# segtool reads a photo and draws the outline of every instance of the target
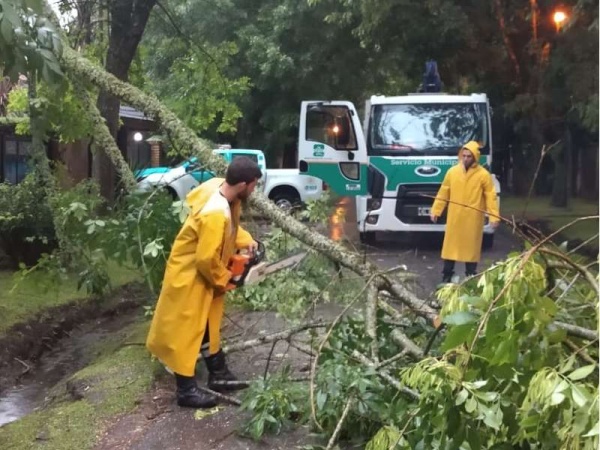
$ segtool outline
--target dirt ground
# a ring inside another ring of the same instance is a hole
[[[147,299],[146,289],[137,284],[131,284],[118,289],[112,297],[106,302],[92,301],[70,303],[47,310],[28,322],[15,325],[0,337],[0,392],[18,382],[20,378],[31,370],[42,354],[52,349],[55,343],[66,336],[78,325],[94,317],[102,317],[109,318],[136,308]]]
[[[174,395],[174,379],[165,372],[157,381],[151,392],[145,397],[133,413],[117,418],[99,438],[95,450],[148,450],[152,449],[171,450],[184,449],[207,450],[211,449],[230,450],[242,450],[291,449],[317,441],[310,435],[309,428],[300,426],[290,429],[276,436],[266,436],[258,442],[240,435],[239,431],[245,415],[237,406],[220,403],[218,412],[198,420],[195,417],[195,411],[187,408],[181,408],[176,405]],[[284,364],[289,365],[297,376],[307,376],[312,357],[281,341],[272,349],[272,345],[263,345],[232,354],[227,358],[230,369],[242,380],[250,380],[262,377],[269,360],[268,372],[275,372]],[[289,328],[272,312],[244,312],[231,315],[224,328],[224,334],[244,340]],[[338,307],[327,305],[315,311],[314,318],[332,319],[342,310]],[[206,372],[200,361],[198,377],[199,385],[206,385]]]

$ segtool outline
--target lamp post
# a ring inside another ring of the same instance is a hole
[[[133,136],[133,138],[136,143],[136,159],[134,165],[134,166],[138,166],[140,163],[139,147],[141,142],[143,138],[143,136],[141,132],[135,132]]]

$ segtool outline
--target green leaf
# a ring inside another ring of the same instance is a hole
[[[475,332],[475,330],[472,324],[466,324],[452,327],[447,334],[441,348],[444,351],[454,348],[466,342],[471,340]]]
[[[503,415],[501,410],[499,407],[494,410],[489,408],[484,414],[484,423],[495,430],[499,430],[500,426],[501,426],[502,422]]]
[[[498,346],[490,363],[490,364],[495,365],[500,365],[508,363],[510,364],[516,362],[518,355],[518,337],[515,333],[511,333],[507,338],[503,339]]]
[[[570,374],[569,373],[568,378],[574,381],[580,380],[585,378],[593,372],[596,367],[595,363],[590,365],[584,366],[579,368],[575,370]]]
[[[583,437],[591,437],[600,435],[600,421],[598,421],[587,433],[582,436]]]
[[[469,413],[472,413],[477,408],[478,404],[474,397],[470,397],[466,402],[465,406],[465,410]]]
[[[465,402],[468,397],[468,392],[466,389],[462,389],[457,396],[454,404],[458,406]]]
[[[327,394],[326,394],[322,392],[318,392],[316,398],[317,409],[322,410],[324,405],[327,400]]]
[[[547,297],[543,297],[540,301],[540,305],[545,309],[547,313],[553,316],[555,315],[557,311],[557,307],[555,303],[551,298]]]
[[[580,388],[575,385],[571,385],[571,392],[574,403],[579,407],[583,407],[586,404],[587,400],[584,390]]]
[[[570,384],[566,381],[561,379],[561,380],[556,386],[554,390],[554,392],[562,392],[569,388]]]
[[[559,392],[554,392],[551,397],[551,399],[550,404],[553,406],[557,405],[561,403],[565,400],[566,396],[563,394]]]
[[[443,318],[443,322],[450,325],[463,325],[472,323],[477,321],[478,317],[471,313],[466,311],[459,311]]]
[[[485,308],[486,305],[487,307],[487,302],[480,297],[476,296],[463,296],[459,299],[475,307],[476,308],[481,309]]]
[[[572,433],[576,435],[584,433],[585,430],[589,428],[589,421],[590,417],[588,408],[580,408],[576,411],[573,422]]]
[[[561,367],[559,371],[562,375],[563,374],[569,371],[573,366],[575,362],[575,358],[576,356],[574,354],[569,357]]]
[[[529,429],[536,428],[539,426],[540,421],[540,417],[537,413],[533,415],[529,415],[524,418],[520,421],[520,426],[525,429]]]
[[[478,398],[484,401],[488,402],[492,402],[499,398],[499,394],[496,392],[474,392],[474,395]]]

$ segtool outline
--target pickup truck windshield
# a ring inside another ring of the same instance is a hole
[[[482,145],[481,154],[489,154],[487,107],[485,103],[431,103],[429,104],[409,104],[377,105],[373,107],[369,128],[368,149],[370,155],[402,156],[415,155],[448,155],[455,156],[462,145],[471,140],[477,141]]]

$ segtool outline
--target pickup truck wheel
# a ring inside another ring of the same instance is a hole
[[[179,198],[176,191],[171,187],[169,186],[168,185],[165,189],[166,192],[170,195],[174,202],[179,200]]]
[[[290,211],[295,208],[295,206],[299,203],[299,199],[288,194],[280,194],[273,199],[275,205],[284,211]]]

